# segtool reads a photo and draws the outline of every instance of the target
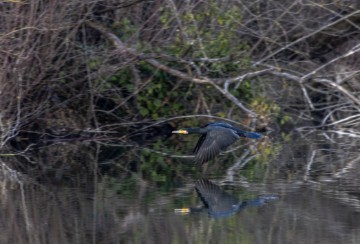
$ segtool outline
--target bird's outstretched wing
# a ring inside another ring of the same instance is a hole
[[[239,137],[234,130],[218,126],[217,125],[214,129],[210,129],[207,133],[201,136],[195,148],[195,154],[196,152],[195,160],[196,164],[200,165],[212,159],[219,154],[222,150],[226,149],[229,145],[233,144]]]
[[[194,154],[196,154],[199,150],[204,141],[206,137],[206,134],[202,134],[197,143],[193,151]]]

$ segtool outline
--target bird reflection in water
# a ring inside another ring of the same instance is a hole
[[[211,160],[217,156],[220,152],[224,150],[229,146],[237,141],[241,137],[245,137],[255,139],[260,139],[263,135],[259,133],[254,132],[250,132],[244,131],[224,122],[213,122],[208,124],[201,128],[185,128],[171,132],[178,134],[201,134],[201,135],[194,149],[195,159],[197,166],[199,166]]]
[[[279,199],[275,196],[264,196],[256,198],[251,200],[243,201],[231,195],[224,191],[217,185],[206,179],[201,179],[195,182],[195,189],[203,204],[203,207],[196,207],[187,208],[175,209],[175,213],[181,214],[198,213],[207,212],[211,217],[216,218],[228,217],[238,212],[247,207],[256,206],[254,207],[263,205],[269,201],[275,200]]]

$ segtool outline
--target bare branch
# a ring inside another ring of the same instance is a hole
[[[333,81],[326,79],[314,79],[314,81],[329,85],[342,93],[347,97],[353,102],[359,106],[360,106],[360,100],[358,99],[350,92],[342,86]]]
[[[322,65],[318,67],[312,71],[305,75],[301,77],[300,82],[302,83],[309,79],[309,78],[317,73],[321,70],[337,61],[341,59],[352,55],[360,51],[360,44],[358,44],[350,50],[345,54],[337,57]]]

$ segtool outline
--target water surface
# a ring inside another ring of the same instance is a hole
[[[119,148],[118,153],[110,154],[109,146],[98,147],[97,157],[84,157],[85,162],[93,166],[80,170],[79,175],[73,173],[65,177],[69,180],[48,180],[39,180],[11,169],[2,161],[1,179],[1,200],[0,243],[287,243],[360,243],[360,158],[358,153],[359,143],[355,138],[340,137],[322,132],[308,134],[298,134],[285,142],[280,136],[269,138],[274,154],[266,158],[259,156],[259,145],[249,144],[227,153],[208,165],[207,174],[197,173],[191,164],[191,158],[170,157],[172,145],[182,143],[171,139],[162,146],[154,144],[141,149]],[[196,186],[199,180],[212,182],[212,188],[201,196]],[[238,210],[217,215],[213,212],[217,210],[225,211],[237,199],[240,204]],[[180,156],[186,154],[187,150],[185,146],[172,155]],[[266,199],[259,204],[241,204],[246,202],[255,203],[259,199]],[[211,198],[211,204],[204,202],[204,198]],[[179,211],[190,208],[195,211]],[[53,145],[53,147],[61,147],[65,145]]]

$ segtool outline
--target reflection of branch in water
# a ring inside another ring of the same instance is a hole
[[[183,214],[207,212],[211,217],[216,218],[227,217],[232,215],[238,212],[247,207],[254,206],[260,206],[272,200],[276,200],[278,198],[274,196],[269,196],[259,197],[255,199],[244,201],[233,196],[224,191],[217,185],[210,181],[206,179],[201,179],[195,182],[195,189],[203,204],[203,207],[194,207],[178,209],[175,209],[175,212]]]
[[[316,151],[318,150],[313,150],[311,154],[311,156],[308,162],[307,161],[306,170],[303,178],[305,182],[306,180],[307,182],[309,175],[309,174],[311,170],[312,165],[314,161],[315,155],[316,157]]]
[[[320,192],[330,197],[331,199],[336,200],[340,202],[344,205],[346,206],[350,206],[354,208],[359,212],[360,212],[360,202],[359,197],[355,195],[348,192],[344,190],[340,190],[334,189],[334,187],[328,183],[324,183],[312,180],[307,181],[307,183],[312,183],[307,185],[312,189]]]
[[[345,167],[340,170],[337,171],[334,175],[334,177],[338,178],[342,175],[346,173],[351,169],[355,167],[355,164],[360,162],[360,156],[358,156],[358,157],[348,162],[345,166]]]
[[[13,182],[18,184],[22,183],[22,178],[21,180],[22,175],[18,172],[17,171],[12,169],[3,162],[1,162],[0,167],[0,174],[1,190],[1,194],[2,196],[6,189],[6,183],[9,182]]]

